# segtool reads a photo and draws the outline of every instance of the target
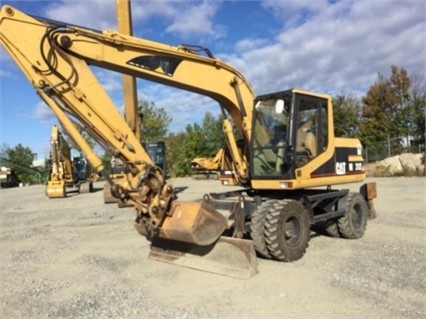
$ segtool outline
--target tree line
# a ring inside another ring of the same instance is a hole
[[[333,96],[334,119],[335,135],[339,137],[358,137],[365,148],[372,152],[378,151],[382,141],[392,141],[394,150],[401,152],[407,149],[408,145],[407,141],[424,144],[425,138],[426,94],[426,85],[423,73],[409,75],[405,69],[392,65],[389,78],[379,73],[376,80],[361,98],[344,92]],[[143,123],[141,127],[142,137],[141,143],[164,141],[166,145],[166,158],[170,176],[181,177],[191,174],[190,167],[191,160],[196,157],[213,157],[219,149],[225,146],[225,139],[222,129],[222,115],[216,116],[207,111],[201,123],[188,124],[183,132],[169,132],[169,126],[172,120],[170,115],[164,108],[156,106],[154,102],[139,101],[139,111],[143,116]],[[20,179],[26,183],[34,183],[38,181],[48,181],[49,167],[39,168],[32,167],[34,155],[30,148],[19,144],[12,148],[4,145],[0,151],[1,166],[6,166],[14,169]],[[105,152],[102,157],[106,170],[110,168],[111,153]],[[86,133],[82,132],[91,146],[96,144]],[[70,140],[71,147],[79,150],[76,145]],[[412,151],[418,151],[418,147]]]

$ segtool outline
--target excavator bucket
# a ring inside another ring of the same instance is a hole
[[[203,246],[157,238],[153,240],[149,257],[151,259],[168,263],[222,275],[242,279],[247,279],[258,273],[258,263],[254,247],[252,241],[241,239],[225,237],[221,236],[216,242],[206,246]]]
[[[158,237],[153,237],[149,258],[164,262],[237,278],[247,279],[258,272],[258,265],[254,247],[252,241],[221,236],[228,225],[228,220],[222,215],[205,202],[200,203],[192,202],[175,202],[171,209],[171,215],[167,217],[163,223]],[[136,222],[135,227],[141,235],[145,235],[144,229]]]
[[[178,201],[172,204],[171,213],[164,221],[161,227],[160,237],[166,239],[180,241],[194,244],[202,246],[211,244],[217,240],[228,226],[228,222],[226,218],[204,202],[202,203]]]
[[[50,198],[61,198],[66,197],[66,188],[65,181],[49,181],[47,187],[46,191],[46,195]]]

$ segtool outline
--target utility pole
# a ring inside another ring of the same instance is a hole
[[[124,74],[122,76],[123,88],[125,111],[125,117],[128,123],[136,137],[140,142],[140,120],[138,112],[138,101],[137,94],[136,77]],[[117,16],[118,32],[132,36],[133,34],[132,18],[131,13],[131,5],[130,0],[117,0]]]

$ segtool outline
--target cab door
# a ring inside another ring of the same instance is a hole
[[[325,151],[328,145],[328,140],[327,136],[328,128],[327,99],[319,97],[296,93],[294,96],[294,121],[295,125],[293,127],[293,143],[295,158],[295,168],[301,167],[307,164]]]

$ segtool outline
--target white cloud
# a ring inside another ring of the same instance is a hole
[[[327,8],[329,4],[327,0],[318,0],[314,1],[308,0],[288,0],[284,1],[270,0],[263,0],[262,3],[263,7],[267,9],[288,28],[302,24],[308,20],[313,16]]]
[[[425,71],[425,32],[424,5],[421,1],[409,0],[404,2],[398,1],[378,1],[361,0],[357,1],[340,1],[319,12],[312,12],[313,16],[303,24],[288,29],[283,21],[283,30],[276,38],[276,43],[244,52],[239,56],[230,57],[229,63],[238,67],[250,79],[258,93],[297,87],[316,91],[334,93],[344,91],[364,94],[370,85],[374,83],[378,72],[385,74],[389,73],[391,64],[406,68],[409,73],[421,68]],[[285,2],[269,1],[264,4],[272,11],[272,6],[281,7]]]
[[[116,23],[117,19],[116,10],[116,1],[94,0],[75,0],[71,1],[53,2],[46,7],[45,12],[45,17],[50,19],[90,28],[98,29],[102,30],[107,29],[116,29]]]
[[[121,93],[123,89],[122,82],[122,74],[104,69],[96,67],[92,67],[92,70],[104,90],[111,96],[112,96],[118,93]]]
[[[215,38],[223,36],[225,31],[224,27],[214,23],[214,16],[221,1],[175,1],[145,0],[143,1],[134,1],[131,5],[133,25],[140,22],[146,22],[150,19],[157,19],[157,23],[162,22],[166,27],[159,32],[173,33],[182,37],[207,36]],[[96,0],[82,0],[64,1],[58,2],[54,2],[46,7],[44,14],[47,18],[72,24],[101,30],[112,29],[117,29],[117,13],[116,1]],[[141,34],[140,30],[135,30],[135,34]]]
[[[236,43],[235,48],[238,52],[243,52],[255,49],[262,46],[267,44],[268,41],[265,39],[255,38],[257,39],[246,38],[242,40],[241,40]]]
[[[178,6],[173,17],[173,21],[170,26],[166,30],[167,32],[176,33],[184,37],[188,36],[207,35],[211,37],[216,38],[223,36],[224,31],[223,26],[218,25],[213,23],[214,16],[218,8],[219,2],[211,1],[209,2],[205,1],[200,4],[193,5],[191,2],[187,2],[191,5]]]
[[[202,120],[206,112],[210,112],[216,116],[221,112],[217,102],[207,97],[186,91],[181,90],[158,84],[152,84],[149,82],[143,82],[138,84],[138,96],[139,100],[143,100],[154,103],[157,107],[163,107],[172,119],[169,130],[172,132],[184,131],[186,126],[194,123],[195,122],[201,123]]]
[[[51,109],[42,101],[40,101],[35,107],[34,111],[31,116],[32,117],[37,120],[45,124],[52,124],[53,122],[57,122],[56,116],[55,115]]]

